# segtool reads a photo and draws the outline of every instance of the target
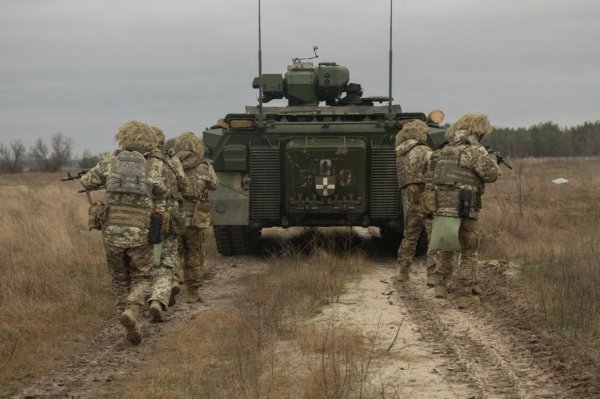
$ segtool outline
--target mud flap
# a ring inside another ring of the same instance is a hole
[[[431,236],[428,253],[432,254],[438,251],[456,251],[460,250],[460,246],[458,234],[462,219],[454,217],[438,216],[434,216]]]

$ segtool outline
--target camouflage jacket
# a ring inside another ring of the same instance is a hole
[[[456,155],[458,159],[458,166],[471,171],[480,179],[481,188],[475,187],[471,187],[467,185],[459,187],[448,185],[443,185],[436,184],[435,188],[437,193],[438,209],[436,215],[458,217],[458,194],[461,189],[471,190],[481,196],[483,194],[485,183],[490,183],[496,181],[498,176],[499,171],[495,156],[488,154],[487,150],[480,144],[476,136],[466,131],[459,131],[454,133],[452,141],[438,152],[439,156],[448,155]],[[473,208],[469,218],[478,219],[479,215],[479,208]]]
[[[166,177],[168,184],[168,191],[164,198],[155,202],[154,206],[159,209],[176,214],[179,210],[179,202],[181,201],[183,193],[188,189],[188,182],[182,165],[179,159],[164,154],[158,149],[151,151],[151,157],[158,159],[163,163]]]
[[[184,200],[199,201],[206,201],[207,190],[216,190],[219,180],[212,166],[209,162],[203,160],[190,152],[182,151],[177,154],[177,156],[181,162],[188,182],[188,187],[183,193]]]
[[[146,178],[151,187],[152,198],[142,197],[136,195],[107,193],[107,202],[109,206],[109,213],[111,206],[129,206],[133,208],[141,208],[151,211],[157,202],[164,201],[169,189],[163,162],[155,158],[150,157],[147,159],[148,165]],[[140,246],[148,243],[148,229],[130,226],[112,225],[105,225],[103,228],[103,240],[106,245],[115,246],[125,248]],[[111,166],[116,154],[109,154],[102,158],[97,165],[88,171],[81,179],[81,183],[85,189],[91,191],[103,188],[106,184],[107,178],[111,172]]]
[[[413,139],[408,139],[396,147],[396,161],[398,181],[400,189],[412,184],[425,184],[425,174],[432,151],[428,146]]]

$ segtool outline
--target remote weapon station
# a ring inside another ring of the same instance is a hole
[[[350,82],[350,73],[347,68],[332,62],[312,63],[318,53],[314,46],[314,57],[303,59],[295,58],[285,74],[262,74],[260,27],[260,4],[259,0],[259,77],[253,79],[252,87],[259,90],[258,106],[246,106],[246,113],[230,113],[216,125],[203,132],[204,141],[221,182],[217,190],[210,194],[214,229],[218,250],[223,255],[240,255],[251,251],[253,239],[258,237],[262,228],[278,226],[379,226],[383,236],[402,238],[403,223],[395,160],[395,135],[404,123],[417,118],[431,126],[430,143],[432,147],[443,141],[442,113],[403,112],[400,105],[392,104],[391,86],[392,70],[392,29],[390,8],[390,38],[389,95],[382,97],[363,97],[362,85]],[[287,106],[266,108],[263,104],[275,99],[287,99]]]

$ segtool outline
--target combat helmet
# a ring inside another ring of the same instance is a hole
[[[150,126],[150,127],[157,137],[158,145],[159,147],[163,147],[165,144],[166,139],[163,131],[159,128],[155,126]]]
[[[157,147],[158,143],[158,139],[154,131],[145,123],[138,121],[131,120],[121,126],[114,137],[121,149],[137,151],[142,153],[147,152]]]
[[[395,142],[396,146],[400,145],[403,142],[412,139],[424,144],[427,140],[427,135],[429,131],[429,126],[421,120],[413,120],[406,123],[402,128],[400,132],[396,135]]]
[[[203,159],[204,155],[204,146],[202,141],[192,132],[184,132],[176,138],[175,145],[174,147],[176,152],[181,152],[186,151],[198,156]]]
[[[477,135],[479,139],[488,134],[492,131],[492,127],[489,121],[487,116],[483,114],[466,114],[461,117],[452,127],[455,132],[461,130],[465,130],[472,134]]]

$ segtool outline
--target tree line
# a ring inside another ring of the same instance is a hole
[[[59,132],[52,135],[49,140],[49,143],[39,137],[28,150],[21,140],[16,140],[6,145],[0,142],[0,171],[4,172],[15,173],[21,172],[25,169],[33,171],[46,171],[48,172],[57,171],[68,165],[72,160],[72,139]]]
[[[493,133],[485,137],[483,143],[504,154],[514,158],[525,157],[587,156],[600,155],[600,121],[594,121],[571,127],[563,128],[552,122],[546,122],[526,128],[515,128],[495,127]],[[24,170],[37,171],[57,171],[67,166],[77,166],[84,169],[92,168],[99,160],[102,154],[93,154],[87,149],[79,159],[73,159],[72,148],[72,139],[59,132],[51,136],[48,143],[39,137],[28,150],[19,139],[6,145],[0,142],[0,172],[18,173]],[[169,139],[166,144],[167,149],[173,145],[174,139]]]
[[[483,139],[483,143],[504,154],[515,158],[526,157],[548,157],[571,156],[591,156],[600,155],[600,121],[594,121],[571,127],[562,128],[553,122],[547,122],[535,125],[528,128],[509,128],[495,127],[493,133]]]

